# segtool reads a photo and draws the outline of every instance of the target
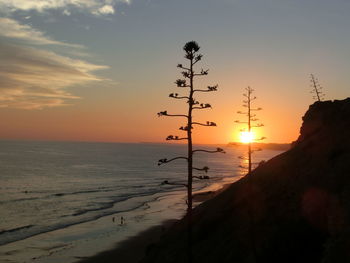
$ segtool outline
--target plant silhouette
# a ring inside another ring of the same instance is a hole
[[[259,107],[257,108],[253,108],[253,101],[257,99],[257,97],[252,95],[254,91],[251,87],[247,86],[249,87],[245,88],[246,92],[242,95],[246,98],[243,101],[243,105],[246,109],[247,110],[243,112],[241,111],[237,111],[238,114],[245,115],[247,119],[243,121],[239,120],[234,121],[237,123],[244,124],[247,126],[239,131],[243,132],[247,132],[248,134],[252,134],[252,129],[261,127],[265,126],[261,123],[257,123],[259,120],[256,113],[253,113],[261,110],[263,109]],[[252,170],[252,165],[254,164],[252,161],[252,154],[257,151],[261,151],[261,149],[259,148],[252,149],[252,143],[264,140],[267,137],[253,138],[253,135],[251,139],[251,140],[247,142],[248,149],[247,152],[248,157],[244,157],[240,156],[239,158],[245,160],[247,160],[248,164],[248,167],[240,166],[240,167],[248,170],[248,174],[249,176]]]
[[[310,74],[310,80],[311,84],[310,85],[312,88],[313,89],[309,92],[314,94],[313,99],[317,100],[318,101],[322,101],[324,99],[325,95],[322,90],[323,88],[319,83],[318,79],[312,74]]]
[[[252,133],[252,128],[257,128],[265,126],[261,123],[258,123],[259,120],[257,116],[256,112],[262,110],[262,108],[253,108],[253,101],[257,99],[257,97],[252,95],[254,91],[251,87],[247,86],[249,87],[245,88],[246,92],[242,95],[246,98],[243,101],[243,106],[247,110],[243,112],[239,111],[236,113],[246,116],[246,120],[243,121],[237,120],[234,122],[244,124],[247,126],[241,130],[241,132],[247,132],[250,136]],[[247,143],[247,157],[241,156],[239,158],[248,162],[248,166],[246,167],[240,164],[240,168],[247,169],[249,191],[252,195],[252,199],[254,196],[254,188],[252,184],[251,174],[253,162],[252,161],[252,154],[256,151],[261,151],[261,149],[259,148],[252,149],[252,143],[263,140],[267,137],[254,138],[252,135],[251,138]],[[255,262],[259,262],[258,257],[256,246],[255,229],[256,231],[255,222],[255,217],[254,206],[252,205],[248,207],[250,222],[250,236],[252,249]]]
[[[203,55],[198,53],[200,46],[194,41],[187,42],[183,48],[188,65],[178,64],[177,67],[182,70],[181,73],[183,77],[182,79],[178,79],[174,82],[178,87],[184,90],[185,95],[180,95],[177,93],[171,93],[168,97],[179,100],[185,100],[188,106],[187,110],[187,114],[171,114],[166,111],[162,111],[158,113],[158,116],[181,117],[185,119],[186,123],[178,129],[186,133],[185,137],[174,135],[170,135],[165,138],[169,141],[174,140],[172,141],[187,140],[187,156],[180,156],[169,159],[163,158],[158,161],[158,165],[162,165],[177,160],[182,159],[187,161],[187,183],[183,184],[177,184],[187,187],[187,211],[188,241],[188,261],[192,262],[191,242],[192,224],[193,194],[192,195],[193,186],[192,188],[194,178],[201,180],[209,179],[209,176],[193,176],[193,170],[208,172],[209,167],[198,168],[193,166],[193,155],[198,152],[213,153],[225,153],[223,149],[217,147],[215,150],[193,149],[192,131],[196,125],[211,127],[215,127],[217,123],[210,121],[204,122],[204,123],[193,121],[193,111],[212,108],[209,103],[201,103],[194,98],[195,94],[203,92],[210,92],[217,91],[219,85],[212,86],[208,86],[207,89],[195,89],[194,84],[194,79],[200,77],[208,75],[208,70],[201,69],[198,73],[195,70],[195,65],[202,60]],[[167,180],[162,183],[175,185],[178,183],[172,183]]]

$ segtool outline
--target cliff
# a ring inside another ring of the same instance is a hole
[[[248,176],[231,185],[228,189],[209,201],[203,203],[194,210],[192,246],[193,262],[280,262],[325,262],[350,262],[350,156],[350,98],[340,101],[315,102],[304,115],[299,137],[291,149],[259,166]],[[187,241],[185,220],[181,220],[156,243],[149,248],[143,263],[187,262]]]

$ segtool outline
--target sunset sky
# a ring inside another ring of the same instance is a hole
[[[169,93],[182,91],[173,84],[176,79],[181,77],[176,65],[184,62],[182,46],[188,41],[195,40],[200,44],[203,57],[201,67],[210,69],[208,76],[197,82],[198,87],[219,84],[218,92],[202,94],[196,99],[213,105],[213,109],[196,113],[195,118],[199,121],[215,121],[219,126],[215,128],[199,128],[194,131],[194,142],[199,143],[225,143],[238,140],[241,126],[233,122],[241,117],[236,112],[242,109],[242,94],[248,85],[255,89],[256,106],[264,108],[258,115],[266,127],[258,129],[258,135],[267,137],[267,142],[291,142],[297,138],[303,114],[314,101],[310,92],[310,72],[316,75],[324,89],[327,99],[343,99],[349,96],[350,78],[350,2],[345,0],[103,0],[0,0],[0,139],[99,141],[114,142],[162,142],[168,134],[181,135],[177,128],[183,125],[181,119],[157,117],[157,112],[164,110],[173,113],[185,113],[187,105],[182,102],[168,98]]]

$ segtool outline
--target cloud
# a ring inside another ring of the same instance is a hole
[[[0,0],[0,9],[6,12],[23,11],[29,11],[33,10],[39,12],[43,12],[53,10],[63,9],[66,14],[74,10],[88,12],[95,15],[103,15],[114,14],[114,6],[119,3],[123,3],[130,4],[130,0]]]
[[[25,47],[1,41],[0,46],[0,107],[4,107],[28,109],[41,109],[47,107],[53,107],[67,105],[70,100],[79,98],[66,91],[69,87],[86,84],[93,81],[102,81],[103,79],[93,74],[94,71],[108,68],[105,66],[97,65],[81,60],[59,55],[53,52],[30,47]]]
[[[71,44],[54,40],[48,37],[42,32],[35,29],[28,25],[21,24],[17,21],[10,18],[0,18],[0,36],[17,39],[23,40],[29,42],[33,44],[46,45],[57,45],[77,48],[81,48],[84,46],[73,44]]]
[[[114,10],[113,6],[109,5],[104,5],[104,6],[98,9],[98,13],[101,14],[114,14],[115,11]]]
[[[126,0],[0,0],[0,13],[6,16],[0,18],[0,108],[40,109],[67,105],[71,105],[73,101],[80,98],[67,91],[70,87],[87,85],[93,82],[106,80],[95,75],[95,71],[106,69],[107,66],[93,64],[82,59],[76,59],[68,57],[70,55],[84,57],[89,57],[84,46],[55,40],[43,32],[34,28],[30,25],[21,23],[11,18],[16,11],[27,11],[46,12],[58,10],[65,16],[69,16],[76,12],[88,12],[97,16],[107,15],[115,12],[114,5],[119,2],[130,3]],[[47,50],[53,45],[60,47],[59,51],[42,50],[44,45]],[[27,15],[26,20],[31,17]]]
[[[67,16],[70,16],[71,14],[71,12],[65,9],[62,13]]]

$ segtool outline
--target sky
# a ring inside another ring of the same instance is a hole
[[[243,117],[236,113],[241,110],[244,90],[247,86],[252,86],[256,98],[254,106],[264,108],[257,115],[265,127],[257,129],[257,136],[267,137],[266,142],[288,143],[297,139],[303,115],[314,100],[310,91],[310,74],[314,73],[323,88],[326,100],[343,99],[349,97],[350,75],[348,71],[350,67],[350,2],[346,0],[126,0],[0,0],[0,139],[121,142],[163,142],[168,135],[182,135],[178,128],[184,124],[180,118],[157,117],[157,112],[166,110],[170,113],[186,113],[187,103],[167,97],[172,92],[183,92],[173,82],[181,76],[177,64],[186,63],[182,47],[187,41],[196,40],[204,57],[197,69],[209,69],[209,75],[195,82],[197,88],[218,84],[218,91],[199,95],[196,100],[213,105],[211,110],[202,110],[194,115],[196,121],[215,121],[218,127],[202,127],[194,130],[194,143],[221,143],[239,140],[239,130],[244,127],[234,122]]]

